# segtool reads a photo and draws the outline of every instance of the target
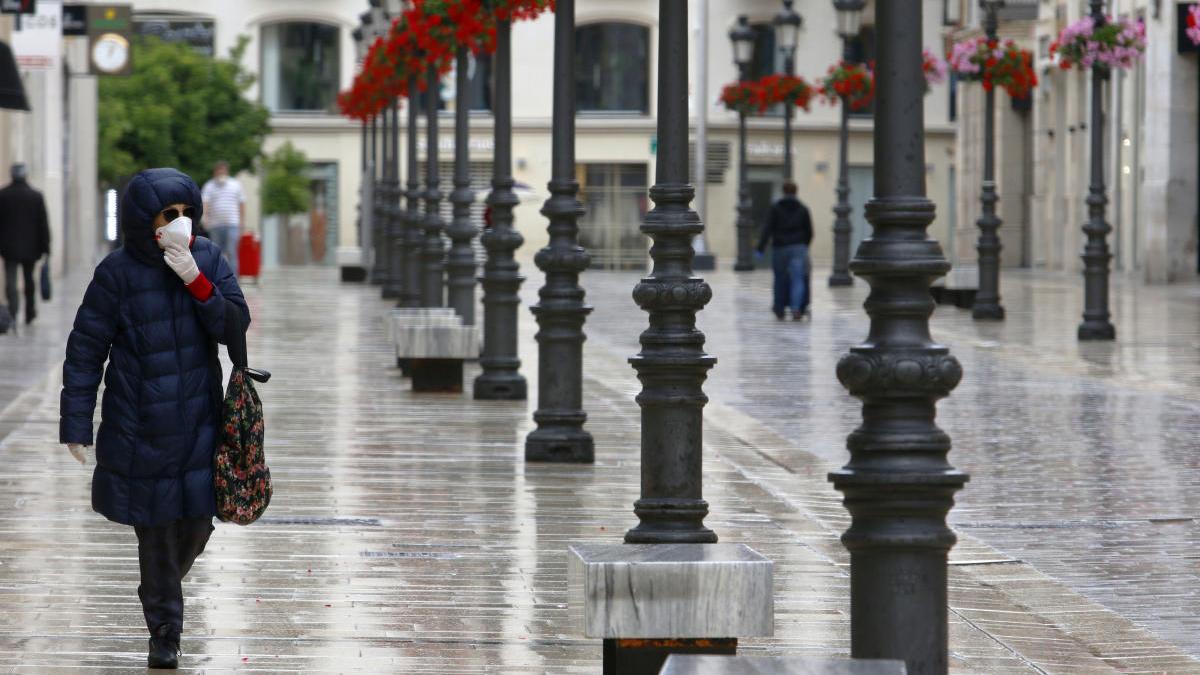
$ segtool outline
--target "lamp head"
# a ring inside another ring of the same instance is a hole
[[[748,66],[753,60],[754,53],[755,31],[750,27],[747,15],[738,15],[736,25],[729,31],[729,37],[733,45],[734,62],[739,66]]]
[[[793,0],[783,0],[784,7],[773,19],[777,46],[783,51],[790,54],[796,50],[798,42],[798,35],[802,22],[801,16],[792,9]]]
[[[865,0],[834,0],[834,4],[837,15],[837,31],[840,37],[847,39],[857,36],[860,32],[862,15],[865,5]]]

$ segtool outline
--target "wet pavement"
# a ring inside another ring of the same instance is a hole
[[[252,310],[251,361],[276,375],[262,388],[276,495],[265,519],[247,528],[221,524],[188,579],[184,671],[455,673],[596,673],[599,669],[600,643],[573,635],[566,621],[566,543],[618,540],[633,521],[638,482],[638,383],[627,363],[646,318],[629,299],[635,275],[591,272],[583,277],[596,310],[589,321],[585,398],[598,453],[595,466],[525,465],[521,458],[534,402],[475,402],[465,395],[414,395],[392,366],[377,288],[337,284],[333,272],[289,269],[246,287]],[[1004,279],[1008,322],[978,325],[963,310],[940,308],[934,332],[962,360],[967,377],[941,408],[941,423],[955,440],[952,462],[973,475],[951,516],[962,541],[951,555],[951,668],[962,673],[1200,672],[1200,446],[1199,288],[1114,288],[1118,344],[1081,346],[1073,339],[1080,299],[1076,277],[1014,273]],[[847,556],[837,540],[848,519],[824,473],[845,460],[844,440],[860,413],[832,374],[839,355],[865,335],[864,284],[832,292],[817,283],[812,323],[777,323],[767,310],[770,275],[711,274],[715,298],[700,320],[718,363],[707,386],[705,478],[711,526],[725,542],[745,542],[776,561],[776,637],[743,642],[745,653],[843,655],[848,651]],[[58,362],[80,280],[67,280],[32,332],[0,339],[0,576],[0,672],[137,672],[145,657],[133,533],[89,511],[89,475],[57,444]],[[522,309],[522,356],[531,388],[536,382],[532,318]],[[534,298],[540,276],[526,264],[525,299]]]

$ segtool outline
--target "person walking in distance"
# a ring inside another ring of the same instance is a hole
[[[245,198],[240,183],[229,175],[229,164],[222,159],[214,165],[213,177],[204,184],[202,192],[207,232],[226,260],[236,278],[238,274],[238,242],[245,212]]]
[[[43,195],[28,184],[26,165],[18,163],[11,167],[12,182],[0,190],[0,256],[4,260],[6,299],[10,313],[16,318],[20,305],[17,284],[18,267],[23,273],[26,324],[32,322],[36,318],[35,291],[35,269],[37,262],[50,253],[50,234],[46,207]]]
[[[227,316],[242,319],[231,335],[250,323],[249,309],[233,272],[212,241],[192,235],[193,224],[202,215],[202,194],[192,178],[173,168],[143,170],[132,179],[123,195],[119,215],[124,244],[98,264],[79,308],[67,343],[60,403],[60,440],[80,463],[87,464],[87,447],[93,445],[93,416],[102,375],[105,385],[99,428],[94,438],[96,464],[91,487],[91,508],[112,521],[133,527],[137,538],[140,573],[139,596],[150,637],[147,661],[150,668],[177,668],[184,610],[182,581],[209,540],[216,511],[213,470],[222,412],[222,376],[217,343],[225,341]]]
[[[789,308],[794,320],[800,320],[809,313],[809,249],[813,236],[810,210],[797,198],[797,185],[790,181],[783,184],[783,196],[771,206],[757,248],[760,253],[764,252],[768,244],[773,244],[772,263],[774,274],[774,288],[773,311],[778,319],[783,320]]]

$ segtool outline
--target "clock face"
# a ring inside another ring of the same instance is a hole
[[[92,60],[96,68],[101,72],[110,73],[120,72],[126,66],[129,56],[129,43],[122,35],[114,33],[107,33],[98,37],[95,41],[92,48]]]

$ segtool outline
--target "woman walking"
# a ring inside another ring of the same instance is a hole
[[[148,664],[150,668],[177,668],[183,620],[182,580],[208,542],[216,509],[213,482],[213,460],[218,440],[222,378],[216,343],[226,336],[226,305],[235,305],[244,330],[251,317],[234,274],[213,242],[192,236],[192,225],[202,217],[202,194],[192,179],[173,168],[143,170],[129,183],[119,209],[124,245],[100,262],[79,309],[67,345],[61,400],[60,440],[81,463],[86,463],[85,448],[93,444],[92,419],[102,373],[105,385],[99,429],[95,437],[96,463],[92,484],[92,509],[114,522],[133,526],[137,537],[141,581],[138,592],[150,634]]]

